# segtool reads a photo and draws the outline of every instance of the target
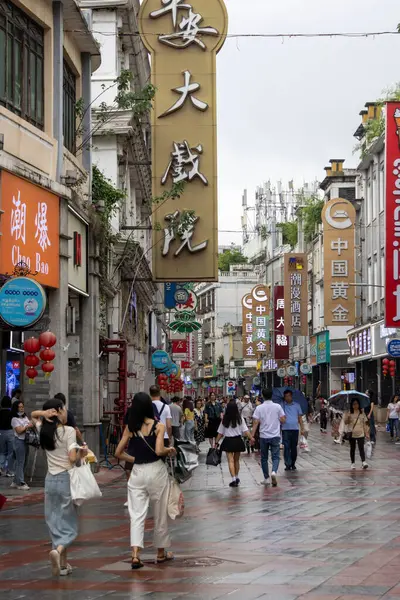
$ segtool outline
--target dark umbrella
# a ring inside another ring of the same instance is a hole
[[[284,392],[287,390],[292,392],[293,398],[293,402],[294,402],[299,404],[304,415],[307,415],[309,410],[308,403],[303,393],[300,391],[290,387],[283,387],[279,388],[273,388],[272,401],[281,405],[283,405],[284,399]]]
[[[370,398],[365,394],[354,390],[348,391],[342,391],[338,393],[331,396],[328,400],[331,407],[337,410],[342,411],[346,411],[350,409],[351,403],[354,400],[358,400],[361,409],[367,408],[370,404]]]

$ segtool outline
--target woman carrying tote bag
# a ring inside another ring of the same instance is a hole
[[[85,455],[87,450],[76,450],[76,432],[74,428],[65,425],[67,420],[67,410],[61,401],[56,399],[45,402],[42,411],[34,411],[31,416],[37,428],[40,432],[40,444],[46,453],[48,470],[45,481],[45,519],[49,530],[52,543],[52,549],[49,555],[52,567],[53,576],[63,576],[68,575],[72,572],[72,568],[67,561],[67,549],[78,535],[78,516],[71,495],[69,472],[77,461]]]

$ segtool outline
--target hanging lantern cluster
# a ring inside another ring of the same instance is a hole
[[[386,377],[390,374],[390,377],[394,378],[396,374],[396,361],[385,358],[385,359],[382,360],[382,372],[385,378]]]
[[[33,384],[34,380],[38,376],[38,372],[36,368],[39,365],[40,361],[39,357],[37,355],[40,349],[40,343],[38,339],[34,337],[32,337],[24,341],[23,349],[27,354],[25,357],[24,363],[28,368],[26,374],[29,380],[29,384]]]
[[[159,374],[157,378],[157,382],[161,390],[162,390],[169,394],[174,393],[181,392],[183,389],[183,381],[174,374],[169,375],[163,374]]]
[[[55,335],[51,332],[48,331],[41,334],[38,338],[32,337],[24,341],[24,350],[27,354],[24,361],[25,364],[28,368],[26,372],[30,384],[33,384],[35,379],[39,375],[36,367],[40,364],[40,360],[43,360],[41,368],[47,379],[54,370],[54,366],[53,361],[55,357],[55,353],[51,348],[55,345],[57,340]],[[36,355],[40,352],[39,357]]]
[[[51,348],[56,344],[57,340],[56,336],[52,332],[48,331],[41,334],[39,338],[40,345],[44,348],[40,353],[40,357],[43,362],[42,365],[42,370],[45,374],[45,378],[49,378],[51,373],[54,371],[54,365],[52,362],[55,357],[55,352]]]

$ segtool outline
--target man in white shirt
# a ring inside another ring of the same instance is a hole
[[[152,401],[156,407],[159,415],[160,420],[165,426],[164,444],[167,448],[169,445],[169,441],[172,435],[172,417],[170,407],[161,400],[160,389],[159,385],[152,385],[149,390]]]
[[[253,416],[252,441],[254,445],[255,439],[254,440],[258,425],[260,429],[261,465],[264,477],[263,485],[269,485],[269,468],[268,464],[269,450],[271,450],[272,462],[272,468],[271,479],[273,488],[277,486],[277,474],[279,466],[280,458],[281,426],[286,420],[285,413],[280,405],[272,402],[272,390],[268,389],[263,389],[262,394],[264,402],[255,409]]]

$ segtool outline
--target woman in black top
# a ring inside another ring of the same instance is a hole
[[[132,569],[139,569],[144,566],[140,558],[140,552],[144,545],[144,534],[145,522],[151,500],[153,505],[154,523],[154,545],[157,549],[156,563],[161,563],[174,559],[173,554],[164,550],[170,546],[170,539],[168,533],[168,517],[167,513],[169,490],[169,479],[167,469],[162,457],[176,455],[175,448],[165,448],[164,443],[165,426],[160,422],[154,421],[153,407],[151,399],[146,393],[138,393],[134,397],[128,416],[128,425],[118,446],[115,455],[118,459],[134,463],[128,483],[128,505],[131,524]]]
[[[215,447],[215,443],[218,433],[218,429],[221,422],[221,418],[223,411],[221,404],[217,401],[215,393],[211,393],[208,401],[205,407],[204,411],[206,422],[206,430],[205,435],[209,440],[210,445],[212,448]]]
[[[0,415],[0,474],[4,476],[13,477],[14,475],[13,471],[14,461],[14,448],[13,444],[14,440],[14,432],[11,423],[12,416],[11,411],[12,401],[9,396],[4,396],[1,402]]]

